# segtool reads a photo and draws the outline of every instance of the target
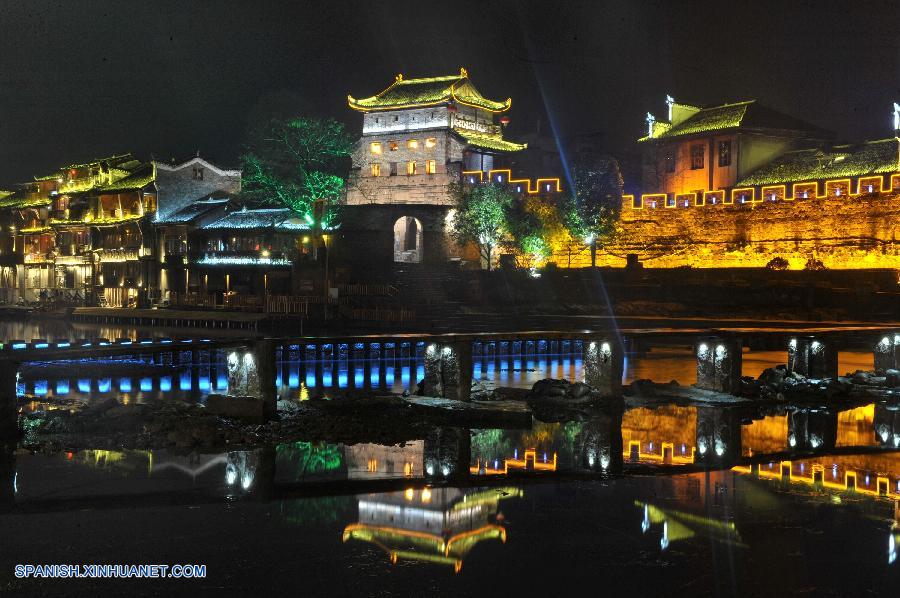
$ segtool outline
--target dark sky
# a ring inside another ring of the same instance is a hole
[[[355,135],[362,119],[345,107],[347,93],[361,98],[382,90],[399,71],[408,77],[455,73],[462,65],[487,97],[513,99],[509,138],[533,129],[538,119],[554,121],[560,134],[602,131],[611,147],[620,147],[642,133],[647,110],[663,115],[666,92],[687,103],[709,104],[752,98],[830,129],[849,140],[889,137],[891,105],[900,99],[900,4],[897,0],[779,1],[720,0],[699,2],[624,0],[620,2],[415,1],[313,2],[162,0],[0,0],[0,187],[64,164],[124,151],[161,158],[192,156],[197,151],[227,166],[236,165],[250,118],[286,107],[343,119]]]

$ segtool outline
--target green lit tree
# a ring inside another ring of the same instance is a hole
[[[486,262],[489,271],[491,267],[493,249],[498,245],[504,234],[508,232],[507,219],[507,211],[514,201],[514,197],[505,186],[497,184],[471,186],[457,186],[454,192],[457,197],[457,208],[451,224],[451,231],[454,238],[459,244],[474,243],[478,248],[481,256]]]
[[[539,215],[527,209],[525,201],[517,200],[507,204],[506,213],[507,228],[509,235],[506,240],[506,244],[519,255],[524,257],[527,261],[523,266],[531,266],[550,255],[550,247],[546,239],[545,226]]]
[[[339,200],[344,187],[347,158],[350,154],[353,143],[342,124],[332,119],[325,120],[307,117],[295,117],[286,119],[275,118],[251,131],[248,149],[243,156],[242,198],[258,205],[281,205],[289,208],[312,225],[314,229],[321,231],[334,224]]]
[[[614,158],[607,156],[586,156],[576,159],[572,167],[572,182],[573,188],[568,196],[559,202],[560,218],[566,228],[575,239],[582,240],[590,246],[592,267],[596,266],[596,253],[598,247],[608,243],[614,235],[621,208],[623,181],[618,163]]]

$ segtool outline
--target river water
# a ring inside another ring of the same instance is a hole
[[[900,404],[875,403],[849,409],[827,410],[787,405],[771,409],[661,405],[598,413],[577,422],[535,422],[526,429],[436,429],[395,447],[366,442],[350,445],[311,440],[265,449],[211,453],[96,449],[73,453],[0,455],[0,594],[51,595],[222,593],[227,595],[386,596],[566,595],[578,591],[613,595],[772,596],[776,595],[893,596],[900,587],[897,545],[900,540],[900,451]],[[35,395],[34,409],[50,396],[89,401],[113,396],[127,403],[166,400],[204,401],[206,394],[225,388],[224,356],[215,353],[182,364],[177,353],[154,365],[141,358],[21,366],[20,391]],[[328,360],[306,360],[300,348],[282,354],[277,382],[283,395],[301,397],[347,390],[410,390],[423,373],[419,351],[358,360],[339,354]],[[474,377],[488,385],[527,387],[543,377],[580,379],[582,350],[573,343],[526,357],[477,358]],[[12,572],[16,564],[200,564],[208,567],[205,579],[111,580],[16,579]],[[670,346],[627,356],[625,378],[692,383],[695,364],[689,346]],[[146,331],[113,329],[29,329],[7,325],[5,338],[139,337]],[[744,375],[754,375],[785,360],[782,351],[744,351]],[[872,369],[871,352],[842,352],[840,370]]]

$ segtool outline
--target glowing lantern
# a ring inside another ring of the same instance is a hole
[[[454,104],[450,104],[449,106],[448,104],[448,112],[455,113],[459,110],[458,109]]]
[[[505,127],[509,124],[510,120],[511,119],[507,116],[502,116],[499,120],[500,124]]]

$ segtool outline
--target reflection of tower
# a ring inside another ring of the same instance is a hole
[[[576,440],[581,459],[581,466],[589,470],[615,474],[621,473],[623,464],[622,423],[622,409],[614,413],[594,416],[585,421],[580,435]]]
[[[788,445],[790,450],[804,450],[826,448],[833,448],[836,442],[837,434],[837,412],[809,409],[788,412]]]
[[[416,490],[411,488],[403,492],[386,493],[360,496],[358,500],[359,522],[346,526],[342,540],[359,540],[372,543],[387,552],[392,564],[402,559],[423,562],[452,565],[457,572],[462,568],[463,560],[475,545],[486,540],[498,539],[505,543],[507,530],[500,524],[499,502],[506,498],[522,496],[522,491],[516,488],[470,489],[440,488],[427,488]]]
[[[10,510],[14,507],[15,501],[15,490],[16,478],[15,457],[11,451],[0,451],[0,512],[5,512]]]
[[[347,465],[348,479],[373,478],[421,477],[423,470],[424,441],[418,440],[394,446],[364,443],[344,447],[345,458]]]
[[[698,460],[706,463],[731,464],[740,457],[742,445],[741,438],[741,422],[738,410],[715,407],[697,407],[697,414],[696,443]]]
[[[471,449],[471,437],[469,429],[448,428],[444,427],[431,430],[426,436],[424,443],[424,466],[426,478],[439,479],[457,479],[468,476],[469,472]]]
[[[877,403],[874,409],[874,430],[876,438],[876,442],[884,446],[895,447],[900,447],[900,405]]]

